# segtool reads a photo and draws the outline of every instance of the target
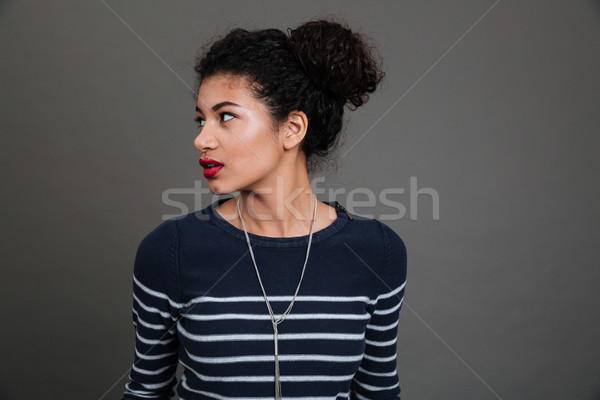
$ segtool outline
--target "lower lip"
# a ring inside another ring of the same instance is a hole
[[[203,172],[205,178],[211,178],[215,176],[223,167],[223,165],[220,166],[208,168],[205,168]]]

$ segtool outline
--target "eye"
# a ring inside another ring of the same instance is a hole
[[[194,120],[198,125],[200,128],[204,126],[206,121],[202,118],[198,116],[197,115],[194,119]],[[229,119],[225,120],[224,117],[225,116],[227,115],[233,117],[231,118],[236,117],[234,114],[228,112],[224,112],[220,114],[222,120],[225,122],[229,121]]]
[[[232,117],[235,117],[235,115],[228,112],[223,112],[222,114],[221,112],[221,117],[226,116],[224,115],[228,115]],[[229,120],[224,120],[224,122],[226,122]]]

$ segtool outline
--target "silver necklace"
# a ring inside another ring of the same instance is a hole
[[[316,218],[317,200],[316,196],[313,192],[313,196],[315,200],[314,205],[314,210],[306,255],[300,279],[294,295],[287,309],[279,318],[275,319],[272,309],[267,297],[259,272],[251,246],[249,237],[245,227],[244,221],[241,215],[239,204],[239,195],[236,199],[236,203],[238,214],[242,223],[248,246],[258,279],[260,285],[263,293],[264,299],[270,315],[274,333],[274,348],[275,374],[274,378],[275,382],[275,399],[280,400],[282,396],[279,369],[278,350],[278,330],[277,326],[287,317],[291,310],[299,290],[304,274],[310,250],[312,239],[314,224]]]

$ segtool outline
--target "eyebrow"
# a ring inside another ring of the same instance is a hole
[[[241,107],[241,106],[235,103],[228,101],[224,101],[217,104],[212,107],[212,111],[214,112],[223,107],[228,105],[237,107]],[[202,113],[202,111],[196,104],[195,109],[195,110],[201,113]]]

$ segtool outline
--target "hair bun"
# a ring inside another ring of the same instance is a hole
[[[385,75],[373,53],[374,46],[369,46],[362,35],[352,32],[348,27],[337,22],[322,20],[315,20],[303,24],[294,29],[288,28],[289,40],[292,46],[292,50],[302,65],[312,83],[318,88],[330,95],[344,104],[350,102],[356,108],[364,104],[369,98],[369,93],[373,93]]]

